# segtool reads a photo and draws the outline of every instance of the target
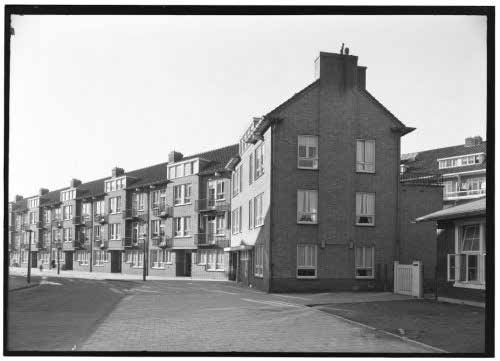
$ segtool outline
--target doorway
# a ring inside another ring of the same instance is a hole
[[[71,252],[67,251],[69,252],[64,252],[65,254],[65,270],[73,270],[73,252]]]
[[[121,251],[110,251],[111,253],[111,273],[121,273]]]
[[[176,253],[176,276],[186,277],[190,277],[191,275],[191,262],[192,252],[189,250],[177,250]]]
[[[33,251],[35,252],[31,252],[31,267],[33,268],[37,268],[37,252]]]

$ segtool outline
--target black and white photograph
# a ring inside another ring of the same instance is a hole
[[[493,356],[494,306],[494,7],[246,6],[5,5],[4,36],[4,350],[4,356],[159,356],[412,356]]]

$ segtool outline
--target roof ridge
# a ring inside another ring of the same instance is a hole
[[[402,153],[402,155],[414,153],[418,153],[420,154],[422,153],[435,151],[439,150],[443,150],[451,148],[462,147],[467,148],[471,148],[482,145],[488,142],[486,141],[488,140],[483,140],[481,143],[481,144],[474,145],[469,147],[465,147],[465,144],[460,144],[451,146],[447,146],[438,148],[434,148],[425,150],[412,152]]]

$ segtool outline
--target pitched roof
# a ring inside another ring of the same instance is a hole
[[[482,196],[482,198],[469,202],[434,212],[416,219],[416,222],[433,221],[437,220],[454,219],[462,218],[481,215],[485,215],[486,209],[486,198]]]
[[[419,152],[418,151],[413,161],[409,153],[401,155],[401,159],[402,163],[408,166],[408,171],[410,171],[425,173],[436,173],[443,174],[478,170],[486,168],[486,162],[481,163],[468,166],[461,166],[452,168],[440,169],[437,159],[459,156],[478,153],[486,153],[486,141],[484,141],[480,144],[468,147],[463,144],[455,146],[433,149]]]
[[[230,159],[239,155],[239,144],[234,144],[206,152],[204,152],[182,158],[181,161],[187,160],[195,158],[202,158],[210,161],[201,167],[198,173],[202,175],[213,173],[217,171],[222,171],[225,169],[225,165],[229,162]]]

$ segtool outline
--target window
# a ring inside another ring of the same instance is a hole
[[[235,234],[240,233],[241,231],[241,224],[242,218],[241,220],[242,207],[240,207],[232,211],[232,233]]]
[[[123,178],[108,180],[109,181],[105,181],[105,192],[109,192],[124,189],[126,186],[126,179],[124,176]]]
[[[256,180],[261,176],[263,175],[264,171],[264,164],[263,166],[264,160],[264,146],[263,148],[264,143],[261,143],[255,150],[255,171],[254,169],[255,174],[254,179]]]
[[[109,262],[109,257],[110,257],[108,252],[101,250],[95,250],[93,256],[93,264],[96,266],[104,266],[104,262],[105,263]]]
[[[479,244],[480,242],[480,228],[479,224],[474,224],[472,225],[467,225],[462,228],[462,249],[461,247],[463,253],[470,252],[479,252],[480,248]]]
[[[249,184],[252,184],[253,180],[253,164],[254,160],[253,153],[250,153],[249,158],[248,164],[249,166]]]
[[[216,233],[219,235],[224,235],[225,231],[225,216],[223,215],[217,215],[216,218]]]
[[[179,218],[174,218],[174,236],[177,237],[185,237],[190,235],[191,223],[191,217],[177,217]]]
[[[375,140],[357,140],[356,161],[356,172],[366,172],[371,173],[375,172]]]
[[[298,190],[297,195],[297,223],[312,224],[317,224],[318,202],[318,191],[314,190]]]
[[[168,167],[168,175],[169,179],[173,179],[186,176],[192,175],[197,173],[198,171],[198,160],[193,161],[185,162],[184,163],[173,165]]]
[[[136,250],[126,251],[126,263],[129,263],[132,267],[137,268],[142,268],[143,266],[144,255],[143,251]]]
[[[70,220],[72,218],[73,212],[72,213],[73,208],[72,205],[67,205],[69,206],[63,206],[63,214],[64,220]]]
[[[232,174],[233,197],[240,193],[242,190],[242,167],[240,164],[240,166],[236,168],[234,172]]]
[[[36,216],[35,212],[29,212],[29,224],[35,224],[35,217],[36,219],[35,214]]]
[[[216,185],[216,199],[219,200],[224,200],[225,194],[224,194],[225,192],[224,187],[225,189],[225,184],[224,180],[217,180]]]
[[[254,227],[254,218],[253,203],[253,199],[250,199],[249,202],[249,222],[248,220],[249,229],[255,228]]]
[[[91,215],[91,203],[82,203],[82,211],[81,213],[83,217],[87,217]]]
[[[117,197],[113,197],[109,198],[109,213],[119,213],[121,210],[121,197],[119,196]]]
[[[367,247],[355,247],[355,278],[374,278],[374,247],[371,246]]]
[[[60,196],[60,200],[64,202],[64,201],[68,201],[74,199],[76,196],[76,190],[74,189],[70,189],[72,190],[61,191]]]
[[[308,245],[299,244],[297,247],[297,278],[316,278],[317,274],[316,273],[317,268],[316,263],[317,265],[316,245]]]
[[[47,266],[50,262],[50,253],[48,252],[39,252],[39,261],[43,264],[47,264]]]
[[[217,250],[208,250],[198,251],[197,258],[197,265],[206,265],[206,269],[212,271],[224,271],[224,254],[223,250]]]
[[[484,153],[478,153],[480,154],[475,154],[450,158],[442,159],[438,159],[439,169],[451,168],[456,167],[463,166],[467,166],[476,164],[480,164],[484,161],[485,155]]]
[[[356,193],[356,225],[367,225],[371,226],[375,225],[375,193]]]
[[[160,235],[160,220],[152,220],[151,223],[151,233],[152,237],[155,237]]]
[[[119,240],[121,239],[120,230],[120,223],[113,223],[115,224],[110,224],[108,225],[109,231],[109,239],[112,240]]]
[[[95,203],[95,215],[101,215],[105,213],[104,206],[104,200],[100,200]]]
[[[178,205],[189,204],[191,201],[191,184],[182,184],[184,185],[180,185],[174,186],[174,205]]]
[[[318,136],[312,136],[298,135],[298,168],[305,169],[318,169]]]
[[[160,206],[165,206],[166,202],[166,190],[164,189],[161,190],[152,192],[151,195],[151,206],[152,208],[156,208]]]
[[[263,225],[264,224],[263,209],[263,193],[260,194],[254,198],[253,206],[254,210],[254,227],[258,227]]]
[[[64,242],[68,242],[72,241],[72,229],[70,228],[64,228],[63,231],[63,240]]]
[[[161,249],[154,249],[152,250],[151,251],[151,267],[153,268],[157,268],[164,269],[166,264],[172,264],[172,254],[170,251]]]
[[[75,251],[75,255],[76,261],[80,263],[80,265],[88,265],[89,263],[89,254],[87,251],[83,251],[79,250],[80,251]]]
[[[248,261],[249,259],[249,252],[246,250],[240,252],[240,261]]]
[[[456,269],[456,258],[454,254],[448,254],[447,257],[447,261],[448,265],[447,270],[447,280],[449,281],[453,281],[458,280],[458,278],[456,274],[457,270]]]
[[[35,208],[39,206],[39,198],[32,198],[34,199],[29,199],[28,202],[28,207],[31,208]]]
[[[206,265],[207,261],[207,251],[205,250],[198,250],[197,253],[197,264],[200,265]]]
[[[94,226],[94,239],[100,239],[101,235],[101,226],[97,225],[98,226]]]
[[[257,277],[263,277],[263,272],[264,252],[264,246],[262,245],[256,245],[254,249],[254,275]]]
[[[144,211],[146,203],[146,193],[137,193],[133,195],[132,208],[139,211]]]

